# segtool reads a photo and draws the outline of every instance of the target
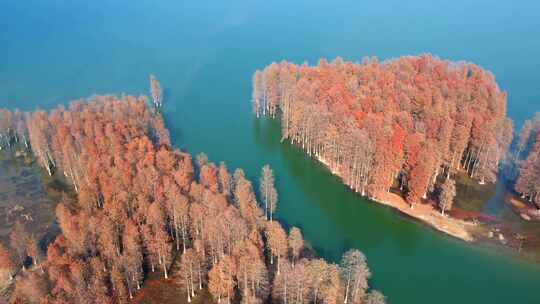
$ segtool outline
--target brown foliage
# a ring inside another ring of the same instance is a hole
[[[146,98],[97,96],[91,100],[73,102],[68,109],[61,107],[48,113],[41,111],[26,115],[16,114],[18,125],[2,123],[0,130],[4,141],[8,133],[11,141],[28,135],[33,152],[45,170],[62,172],[73,185],[78,199],[63,198],[55,210],[62,233],[47,247],[47,259],[42,262],[44,273],[19,277],[16,288],[29,299],[42,298],[44,303],[126,303],[145,282],[145,270],[161,270],[167,279],[173,258],[173,241],[180,256],[180,279],[189,297],[196,296],[205,285],[217,299],[230,301],[238,294],[247,303],[262,303],[266,301],[280,270],[280,264],[290,271],[289,250],[292,258],[297,260],[303,244],[300,230],[291,230],[289,249],[287,235],[279,223],[275,221],[265,223],[251,184],[240,169],[232,179],[224,163],[217,167],[204,155],[198,156],[199,182],[195,180],[192,159],[188,154],[172,149],[162,118],[145,106]],[[39,263],[40,255],[36,240],[28,236],[19,224],[11,235],[12,253],[0,245],[0,267],[13,274],[29,255],[35,263]],[[332,279],[318,281],[316,298],[323,300],[332,296],[340,282]],[[293,274],[295,279],[305,285],[314,286],[310,279],[309,262],[301,261]],[[271,177],[273,191],[266,210],[271,216],[278,198]],[[297,288],[305,298],[316,289]],[[23,120],[29,131],[20,130],[12,134]],[[280,96],[276,91],[268,96],[273,101]],[[277,257],[276,271],[270,266]],[[270,81],[277,85],[277,73]],[[2,118],[11,115],[1,111]],[[275,114],[277,106],[269,110]],[[270,254],[265,258],[266,247]]]
[[[282,136],[323,162],[355,191],[372,196],[381,191],[388,191],[396,181],[412,206],[434,189],[433,185],[438,175],[444,172],[448,175],[462,169],[481,182],[495,182],[500,161],[505,157],[512,138],[512,125],[506,114],[506,94],[499,89],[492,74],[473,64],[460,62],[454,63],[436,58],[428,54],[414,57],[404,57],[379,63],[376,59],[366,60],[361,64],[345,62],[338,57],[332,64],[322,60],[315,67],[299,66],[286,62],[271,64],[261,71],[256,71],[253,78],[253,97],[254,111],[257,116],[281,114]]]
[[[522,194],[522,197],[534,203],[540,207],[540,153],[540,114],[536,114],[534,120],[525,122],[524,126],[520,134],[519,141],[517,145],[517,149],[516,160],[519,167],[515,188],[517,192]],[[525,152],[524,158],[520,159],[521,152]]]

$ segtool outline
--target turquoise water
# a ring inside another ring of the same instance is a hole
[[[374,275],[371,284],[389,297],[389,303],[540,303],[540,293],[536,292],[540,279],[540,267],[492,250],[468,245],[440,234],[400,216],[388,208],[371,203],[352,194],[322,167],[288,144],[279,142],[279,127],[275,121],[256,121],[250,113],[251,73],[273,61],[285,59],[300,63],[306,60],[314,64],[319,57],[332,58],[338,56],[357,61],[366,56],[377,55],[380,59],[430,52],[444,58],[472,61],[494,72],[501,87],[509,92],[509,114],[519,124],[534,111],[540,111],[540,77],[537,72],[540,67],[540,3],[529,1],[498,3],[490,1],[389,1],[369,4],[358,1],[262,1],[258,0],[226,1],[127,1],[1,0],[0,9],[0,106],[25,109],[48,108],[71,99],[98,93],[148,93],[148,74],[154,73],[165,88],[165,119],[176,145],[192,153],[206,152],[213,161],[225,160],[230,168],[243,167],[251,180],[256,180],[261,167],[267,163],[275,169],[280,196],[279,217],[284,223],[301,227],[306,238],[320,255],[336,261],[347,248],[356,247],[365,252]]]

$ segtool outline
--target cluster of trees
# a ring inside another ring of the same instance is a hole
[[[540,122],[540,113],[537,113],[533,120],[529,120],[525,121],[516,143],[516,157],[515,157],[518,169],[518,174],[515,185],[515,190],[522,195],[522,198],[526,199],[530,202],[535,203],[540,209]]]
[[[43,266],[43,252],[35,235],[28,232],[24,224],[20,222],[16,222],[10,234],[8,247],[0,243],[0,273],[3,277],[0,279],[9,281],[8,285],[16,278],[14,291],[11,296],[12,303],[20,304],[33,303],[39,303],[40,300],[45,297],[48,289],[46,282],[41,278],[45,273]],[[33,299],[29,301],[25,301],[22,299]],[[5,300],[1,295],[0,301]],[[30,267],[33,271],[26,271]]]
[[[274,63],[254,73],[252,101],[256,116],[281,116],[282,140],[287,139],[326,164],[354,190],[365,195],[373,196],[394,186],[400,190],[412,206],[435,191],[438,178],[450,178],[452,173],[461,170],[482,183],[496,181],[500,161],[505,158],[512,139],[512,123],[506,116],[506,94],[499,89],[492,74],[473,64],[461,62],[457,63],[441,60],[430,55],[405,57],[380,63],[375,59],[364,59],[361,65],[338,59],[330,63],[321,59],[317,66],[297,65],[288,62]]]
[[[51,175],[54,164],[51,153],[48,148],[44,147],[46,136],[52,134],[43,134],[49,131],[50,127],[45,124],[44,118],[47,114],[43,111],[39,111],[32,113],[27,113],[16,110],[12,112],[6,109],[0,109],[0,150],[11,146],[12,144],[21,142],[28,148],[31,135],[34,139],[33,142],[42,148],[36,152],[40,153],[35,155]],[[159,111],[163,105],[163,93],[160,83],[154,75],[150,75],[150,90],[154,111]],[[137,111],[147,111],[145,115],[136,112],[133,117],[137,117],[140,114],[146,124],[150,121],[146,107],[142,108],[140,102]],[[156,132],[166,132],[163,126],[155,126]],[[109,96],[97,96],[96,99],[99,103],[103,99],[112,98]],[[80,107],[82,100],[77,102],[73,102],[73,106]],[[114,109],[124,111],[131,108],[129,106],[122,109]],[[74,119],[76,124],[80,122],[75,116]],[[133,102],[133,97],[126,97]],[[127,124],[133,123],[129,120]],[[111,107],[110,103],[106,106]],[[147,97],[138,97],[140,99]],[[88,128],[93,126],[84,126]],[[87,115],[83,113],[80,115]]]
[[[9,280],[12,280],[19,270],[25,271],[30,261],[30,265],[36,266],[40,265],[43,258],[42,256],[42,252],[39,247],[37,238],[28,232],[25,226],[22,222],[16,222],[10,234],[9,241],[9,248],[0,243],[0,269],[3,270],[3,274],[7,276]]]
[[[21,140],[28,148],[28,137],[27,133],[26,120],[27,114],[21,112],[17,110],[13,112],[5,109],[0,109],[0,150],[1,150],[7,147],[11,147],[15,142]]]
[[[0,129],[9,143],[28,139],[28,144],[39,163],[49,174],[62,173],[71,182],[76,193],[76,200],[65,196],[55,209],[61,233],[47,248],[46,259],[42,260],[18,243],[12,244],[13,250],[0,248],[0,270],[9,269],[16,279],[12,302],[17,303],[126,303],[142,285],[150,272],[160,271],[164,277],[176,280],[185,291],[189,302],[202,288],[207,288],[217,301],[259,303],[272,299],[275,303],[384,303],[384,297],[377,291],[368,292],[367,283],[370,273],[362,253],[355,250],[346,253],[340,266],[317,259],[308,259],[303,254],[305,245],[300,230],[293,227],[288,234],[278,222],[271,219],[278,201],[272,170],[267,166],[263,167],[260,186],[262,202],[258,202],[251,183],[240,168],[231,175],[224,163],[213,164],[202,154],[197,157],[195,166],[189,154],[172,149],[167,131],[160,116],[148,107],[146,98],[97,96],[90,100],[73,102],[67,109],[60,107],[48,113],[41,111],[18,116]],[[32,270],[20,270],[28,256],[39,266]],[[17,123],[27,127],[22,133],[12,131]],[[174,260],[180,271],[170,273]],[[15,264],[13,256],[20,256]]]

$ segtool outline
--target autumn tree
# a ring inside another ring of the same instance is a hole
[[[233,186],[232,182],[233,182],[231,175],[230,175],[224,162],[220,162],[218,174],[220,192],[228,196],[231,194]]]
[[[251,240],[244,240],[237,243],[233,250],[233,257],[235,258],[237,267],[237,277],[238,287],[241,291],[243,301],[248,303],[261,302],[267,297],[269,289],[269,275],[260,250]]]
[[[42,111],[39,111],[32,114],[27,121],[27,125],[32,151],[42,167],[46,169],[49,175],[52,175],[55,163],[53,158],[49,133],[51,128],[50,123],[47,118],[46,113]]]
[[[40,248],[39,247],[38,241],[35,236],[35,235],[31,234],[27,239],[26,248],[27,255],[32,258],[32,261],[34,266],[38,266],[41,262],[43,255]]]
[[[292,262],[292,266],[294,267],[296,259],[297,261],[298,259],[301,251],[304,246],[304,242],[303,237],[299,228],[295,227],[292,227],[289,232],[288,238],[289,250]]]
[[[12,135],[12,124],[13,114],[11,111],[4,109],[0,109],[0,150],[11,145]]]
[[[266,240],[268,249],[270,253],[270,263],[274,265],[274,256],[277,260],[277,273],[280,274],[280,260],[286,255],[288,247],[287,236],[284,230],[279,223],[274,221],[266,222],[265,232]]]
[[[501,162],[505,160],[512,137],[512,124],[506,113],[506,93],[499,89],[492,74],[471,63],[454,63],[425,54],[418,56],[408,56],[382,62],[374,58],[359,63],[345,62],[339,57],[332,62],[322,60],[315,66],[298,66],[288,62],[273,63],[254,73],[252,99],[255,116],[281,117],[282,139],[300,147],[306,154],[319,160],[356,192],[375,198],[396,187],[412,206],[434,194],[440,174],[445,174],[448,179],[453,172],[464,171],[480,183],[495,182]],[[522,150],[528,137],[526,129],[517,148]],[[266,205],[270,195],[261,188],[261,197]]]
[[[274,302],[286,304],[292,302],[294,298],[293,295],[294,294],[291,290],[291,274],[293,270],[291,265],[286,260],[282,266],[282,271],[278,272],[274,277],[272,288],[272,297],[274,300]]]
[[[298,261],[292,269],[290,279],[291,284],[290,293],[294,302],[297,303],[303,303],[309,300],[310,289],[311,285],[311,279],[310,274],[308,270],[308,261],[305,259],[303,259]]]
[[[182,254],[181,259],[180,266],[179,281],[180,285],[184,287],[187,297],[187,301],[190,302],[195,295],[196,282],[201,280],[199,279],[200,273],[198,270],[200,261],[198,260],[198,256],[194,249],[188,249]]]
[[[10,280],[12,280],[16,270],[16,265],[12,257],[12,255],[10,251],[2,244],[0,244],[0,270],[1,270],[7,274]]]
[[[320,288],[320,295],[321,303],[330,303],[334,304],[341,303],[341,299],[343,299],[343,284],[340,278],[340,270],[338,266],[334,264],[330,264],[326,270],[325,274],[325,278],[324,282]]]
[[[253,76],[253,92],[252,96],[253,110],[258,119],[261,115],[265,115],[266,103],[266,96],[265,92],[266,90],[264,82],[264,74],[260,71],[256,71]]]
[[[164,276],[167,280],[168,276],[168,268],[172,258],[171,251],[171,246],[169,234],[166,230],[166,225],[165,216],[163,212],[162,208],[159,203],[155,202],[156,203],[151,204],[149,211],[149,221],[151,225],[151,238],[149,246],[149,250],[155,258],[157,256],[158,263],[162,268]]]
[[[162,91],[160,83],[158,81],[154,75],[150,75],[150,89],[153,103],[156,109],[159,110],[162,106]]]
[[[234,200],[242,216],[246,221],[248,225],[252,228],[258,225],[258,221],[261,215],[260,209],[259,209],[254,191],[253,190],[251,182],[246,179],[243,170],[237,169],[234,175]]]
[[[218,263],[213,266],[208,275],[209,279],[208,286],[210,293],[216,298],[218,303],[221,303],[221,298],[226,298],[227,303],[230,303],[236,284],[235,278],[237,266],[234,261],[231,257],[225,255]]]
[[[23,271],[27,269],[25,264],[28,253],[27,248],[27,244],[29,237],[29,235],[23,223],[19,221],[17,221],[14,226],[12,231],[10,235],[10,240],[11,248],[13,248],[14,253],[15,263],[19,266],[17,267],[22,267]]]
[[[11,299],[12,303],[18,303],[39,304],[47,295],[50,292],[47,280],[44,274],[39,274],[35,272],[29,272],[23,276],[18,278],[15,285],[15,289],[12,295]]]
[[[114,264],[111,271],[110,276],[113,290],[115,298],[121,303],[127,303],[128,299],[132,295],[130,294],[131,290],[128,290],[123,272],[123,270],[120,265]]]
[[[307,296],[314,304],[324,302],[325,296],[325,291],[330,298],[337,299],[337,290],[331,291],[332,284],[336,284],[336,282],[332,282],[332,268],[327,262],[322,259],[313,259],[308,262],[307,269],[307,275],[311,278],[310,285],[310,295]],[[335,279],[339,280],[339,276],[337,276],[337,271],[335,271],[336,275]],[[339,288],[339,281],[334,287]]]
[[[344,283],[345,287],[344,303],[352,302],[353,303],[360,303],[363,299],[368,286],[367,281],[371,274],[367,266],[366,259],[362,252],[355,249],[351,249],[343,254],[340,266],[341,277]]]
[[[526,152],[524,159],[520,159],[516,157],[518,172],[514,187],[517,192],[521,194],[522,198],[534,203],[540,207],[540,164],[539,160],[540,150],[540,114],[536,114],[534,120],[525,123],[520,134],[519,142],[517,144],[518,154],[522,151]]]
[[[447,179],[441,186],[440,192],[439,195],[439,206],[441,210],[442,215],[444,215],[446,210],[451,210],[453,205],[455,196],[456,194],[456,190],[455,181],[451,179]]]
[[[12,277],[29,258],[42,269],[17,273],[17,301],[31,302],[39,297],[45,303],[127,303],[143,285],[149,271],[161,270],[166,278],[174,274],[190,300],[204,287],[219,301],[225,297],[228,303],[240,296],[244,303],[264,303],[271,293],[290,302],[306,302],[335,303],[343,294],[337,265],[299,258],[304,244],[300,230],[294,227],[288,236],[277,221],[272,221],[277,199],[273,175],[268,166],[262,176],[271,188],[267,193],[265,210],[268,221],[262,221],[263,211],[259,208],[252,184],[240,168],[231,177],[224,162],[215,167],[203,153],[196,158],[199,180],[194,179],[194,165],[190,155],[172,148],[167,130],[157,111],[149,109],[144,96],[94,96],[89,99],[74,101],[67,108],[62,106],[48,112],[0,114],[10,118],[0,122],[0,145],[28,140],[36,159],[49,174],[60,172],[69,180],[77,196],[63,195],[55,210],[61,233],[48,245],[46,258],[42,256],[36,238],[26,233],[18,223],[10,236],[11,251],[0,245],[0,269]],[[293,131],[296,117],[292,109],[296,107],[292,90],[297,72],[293,65],[275,66],[268,78],[264,75],[261,83],[271,87],[262,89],[261,111],[275,116],[280,106],[287,107],[287,128]],[[363,159],[356,164],[362,168],[350,168],[352,179],[364,184],[368,177],[367,161]],[[335,147],[323,147],[313,143],[314,134],[307,141],[311,153],[321,153],[322,149],[332,150],[334,163],[344,162]],[[313,133],[324,126],[320,121],[324,117],[314,116],[303,125]],[[173,242],[180,256],[172,266]],[[161,106],[161,93],[153,104]],[[27,291],[33,284],[38,289]],[[269,269],[276,259],[276,268]]]
[[[261,172],[260,185],[260,194],[264,203],[265,217],[268,220],[272,221],[273,215],[277,207],[277,192],[275,188],[275,184],[274,175],[272,170],[269,165],[264,165]]]
[[[176,250],[180,250],[180,241],[182,244],[183,252],[185,252],[187,247],[188,240],[189,222],[189,207],[188,198],[183,195],[178,191],[174,191],[169,193],[173,196],[171,196],[170,204],[172,211],[172,223],[174,227],[174,230],[176,242]]]
[[[126,278],[129,286],[135,286],[137,290],[141,288],[141,284],[144,275],[143,268],[143,260],[142,241],[139,229],[133,221],[128,220],[125,225],[122,239],[123,243],[123,252],[122,256]]]

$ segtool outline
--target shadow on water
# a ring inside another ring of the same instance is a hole
[[[495,188],[495,194],[486,202],[482,208],[482,212],[486,214],[495,216],[501,218],[502,214],[510,209],[504,201],[505,197],[508,193],[507,189],[507,185],[508,181],[501,175],[498,179]]]

